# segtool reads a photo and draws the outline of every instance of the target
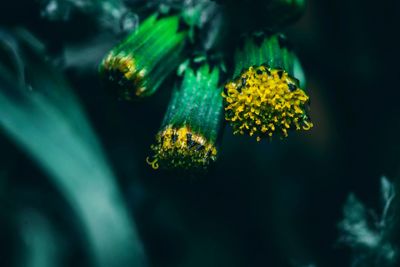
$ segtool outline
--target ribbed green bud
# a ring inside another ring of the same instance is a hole
[[[110,51],[103,60],[99,68],[101,74],[109,87],[117,92],[122,99],[131,100],[152,95],[158,88],[168,75],[175,70],[178,65],[182,62],[185,55],[184,49],[185,39],[187,35],[187,31],[180,31],[180,16],[175,16],[159,17],[157,13],[146,19],[140,26],[138,30],[129,35],[126,39]]]
[[[222,119],[222,103],[221,90],[219,85],[220,79],[220,71],[219,67],[212,67],[204,62],[200,67],[196,68],[189,67],[185,70],[183,80],[180,85],[180,87],[175,89],[161,128],[157,135],[155,144],[151,146],[152,152],[154,153],[151,159],[147,158],[147,162],[155,169],[161,167],[167,169],[200,170],[206,169],[217,157],[217,148],[216,143],[219,132]]]
[[[265,137],[271,137],[276,134],[281,137],[286,137],[289,130],[308,130],[313,126],[308,115],[308,109],[309,99],[304,90],[300,88],[299,75],[301,68],[295,55],[288,47],[284,38],[279,35],[266,36],[261,34],[246,38],[243,47],[236,50],[234,78],[226,84],[223,95],[225,108],[225,118],[232,126],[235,134],[255,136],[258,141]]]

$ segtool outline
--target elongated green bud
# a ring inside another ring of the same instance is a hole
[[[220,71],[218,67],[211,67],[207,64],[203,64],[199,68],[195,69],[188,67],[184,74],[183,80],[179,89],[175,89],[160,131],[156,136],[156,142],[151,148],[154,154],[151,160],[147,157],[147,162],[155,169],[161,168],[172,169],[197,170],[206,169],[210,164],[216,160],[217,154],[217,148],[216,143],[222,118],[222,99],[219,84]]]
[[[158,88],[167,76],[174,71],[184,58],[184,47],[187,31],[180,31],[180,20],[179,16],[159,17],[156,13],[145,20],[141,25],[138,30],[127,37],[124,41],[114,48],[106,55],[101,64],[99,69],[108,86],[115,90],[122,99],[131,100],[152,95]]]
[[[225,118],[232,126],[235,134],[255,136],[259,142],[264,137],[271,137],[275,134],[281,137],[286,137],[289,130],[309,130],[313,125],[307,113],[308,109],[309,98],[304,90],[300,88],[300,82],[296,78],[299,68],[299,64],[293,52],[289,50],[283,37],[277,35],[267,36],[261,35],[256,37],[246,38],[243,48],[237,50],[235,61],[234,79],[226,83],[223,95],[225,107]]]

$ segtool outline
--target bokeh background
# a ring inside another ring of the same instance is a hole
[[[26,29],[43,43],[48,62],[62,73],[82,106],[104,151],[105,158],[114,174],[112,180],[119,197],[116,206],[122,205],[133,228],[141,259],[135,266],[185,267],[294,266],[352,266],[352,250],[339,242],[338,222],[343,218],[342,210],[347,196],[352,192],[370,208],[380,211],[380,179],[383,174],[393,181],[399,178],[400,154],[400,90],[398,21],[400,5],[398,1],[383,0],[324,1],[310,0],[302,19],[283,30],[292,42],[305,69],[311,101],[311,116],[315,126],[310,132],[292,133],[287,139],[258,143],[248,138],[233,136],[230,128],[226,127],[221,141],[219,162],[205,175],[188,175],[155,171],[146,164],[145,160],[167,107],[173,81],[167,81],[153,97],[142,102],[130,103],[119,101],[101,85],[96,68],[102,57],[122,36],[99,22],[100,14],[73,11],[64,19],[50,19],[44,15],[45,1],[3,0],[0,7],[0,25],[2,33]],[[4,128],[0,128],[0,266],[91,266],[95,257],[87,234],[88,228],[82,226],[82,219],[72,203],[75,196],[82,197],[85,191],[73,193],[60,190],[59,184]],[[97,206],[89,207],[86,214],[104,209],[101,194],[97,194],[96,179],[88,184]],[[107,238],[100,239],[111,258],[124,256],[117,245],[107,246]],[[113,225],[102,225],[101,219],[108,214],[96,216],[103,228],[95,233],[112,232]],[[135,24],[139,10],[132,9],[129,22]],[[71,162],[59,161],[67,171]],[[135,6],[137,1],[127,1],[127,7]],[[4,109],[0,106],[0,116],[8,116]],[[242,16],[239,20],[252,20]],[[88,177],[78,177],[82,182]]]

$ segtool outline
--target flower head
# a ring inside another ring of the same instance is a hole
[[[176,68],[183,59],[185,39],[187,32],[179,30],[180,16],[172,16],[160,17],[157,13],[146,19],[137,31],[128,36],[127,39],[111,50],[104,58],[100,66],[100,72],[109,87],[114,88],[122,99],[129,100],[135,99],[152,95],[158,88],[167,76],[176,69]]]
[[[279,37],[272,37],[264,40],[262,44],[258,45],[252,41],[247,42],[243,51],[239,52],[237,59],[237,71],[242,68],[242,71],[232,80],[225,85],[223,96],[225,105],[225,118],[232,126],[235,134],[255,136],[258,142],[264,137],[271,137],[275,134],[286,138],[289,130],[309,130],[313,125],[307,113],[308,109],[309,98],[305,92],[300,88],[299,81],[293,77],[294,70],[293,66],[294,62],[286,48],[280,46]]]
[[[149,164],[151,164],[153,168],[157,169],[160,162],[165,168],[172,169],[189,169],[198,168],[202,169],[207,168],[210,164],[216,160],[217,152],[215,145],[200,134],[197,133],[185,126],[178,128],[173,128],[171,125],[158,133],[156,137],[156,143],[151,148],[156,156],[156,161],[151,161],[147,160]]]
[[[166,169],[201,170],[205,169],[217,159],[217,147],[216,142],[220,129],[222,110],[222,101],[221,92],[219,86],[219,67],[211,67],[207,64],[203,63],[200,67],[196,68],[188,67],[185,71],[184,76],[179,88],[174,91],[170,104],[160,131],[156,136],[155,144],[150,147],[154,155],[150,158],[147,158],[147,162],[155,169],[162,167]]]
[[[254,135],[259,141],[264,136],[272,137],[274,133],[282,135],[286,137],[289,129],[304,130],[308,130],[313,126],[306,113],[306,108],[309,98],[302,89],[298,88],[298,82],[282,69],[272,69],[267,66],[262,65],[260,66],[253,66],[242,72],[238,78],[226,84],[223,96],[226,102],[225,109],[225,119],[231,123],[235,133]]]

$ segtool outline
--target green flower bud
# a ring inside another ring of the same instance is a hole
[[[197,68],[188,67],[185,71],[183,79],[179,89],[175,89],[161,128],[156,137],[156,143],[150,147],[154,153],[151,160],[147,157],[147,161],[155,170],[160,167],[168,169],[202,170],[207,168],[217,157],[217,149],[216,142],[219,134],[222,117],[222,102],[221,91],[219,85],[220,69],[217,67],[211,67],[205,63]]]
[[[235,134],[255,136],[259,142],[263,137],[272,137],[275,133],[281,137],[286,137],[289,130],[309,130],[313,125],[308,115],[309,98],[304,90],[300,88],[300,81],[295,77],[302,78],[298,75],[300,68],[298,61],[292,51],[288,49],[285,40],[282,36],[275,35],[269,36],[260,35],[246,38],[243,48],[236,50],[234,78],[226,84],[223,95],[225,107],[225,118],[232,126]]]
[[[118,95],[123,99],[130,100],[152,95],[158,88],[167,76],[172,73],[182,61],[184,56],[184,47],[187,31],[180,31],[180,16],[173,16],[161,17],[155,14],[148,18],[140,25],[138,30],[129,35],[126,39],[110,51],[103,60],[100,66],[100,72],[104,79],[110,87],[117,90]]]

